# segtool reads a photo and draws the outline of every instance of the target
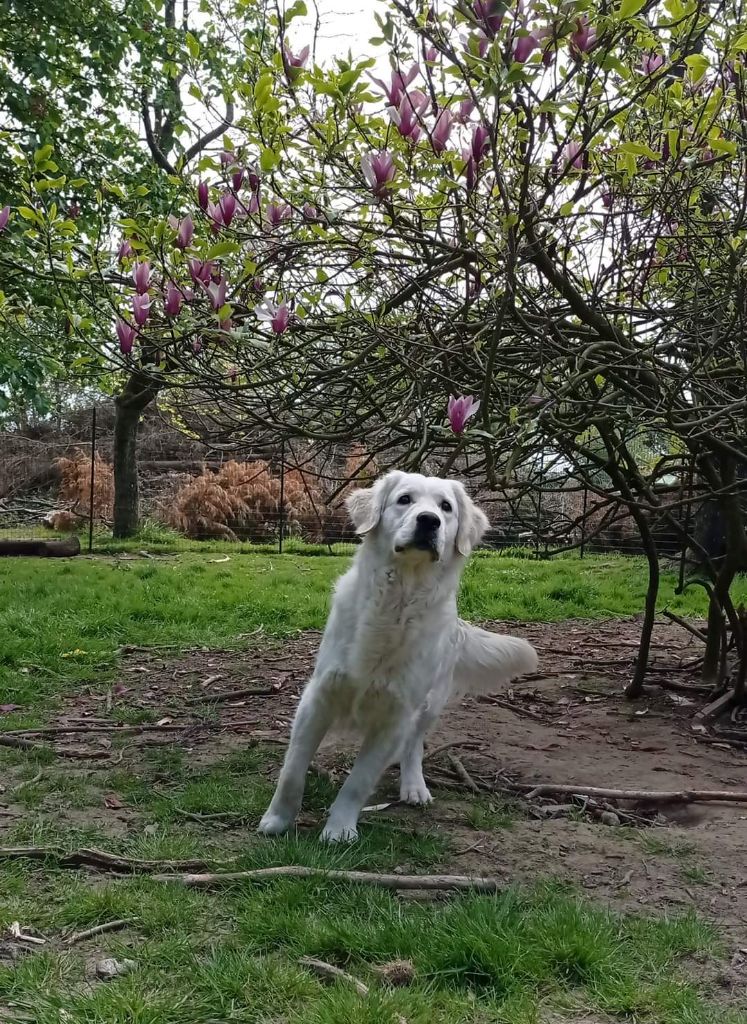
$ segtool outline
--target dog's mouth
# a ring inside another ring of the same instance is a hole
[[[436,542],[435,537],[429,537],[417,536],[406,544],[401,544],[395,545],[395,552],[399,554],[409,550],[421,551],[430,554],[431,560],[437,562],[440,558],[440,554]]]

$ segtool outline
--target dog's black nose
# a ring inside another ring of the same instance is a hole
[[[416,520],[418,528],[426,532],[435,532],[440,528],[441,522],[440,517],[432,513],[424,512],[417,515]]]

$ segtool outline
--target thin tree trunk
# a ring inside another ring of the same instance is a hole
[[[135,372],[129,378],[122,393],[115,401],[115,414],[113,456],[114,494],[113,537],[124,538],[132,536],[136,533],[139,525],[139,490],[137,456],[137,446],[139,427],[143,411],[156,398],[158,391],[150,380]]]
[[[627,697],[634,698],[641,696],[644,690],[644,680],[648,665],[652,635],[655,623],[656,607],[660,582],[660,573],[658,553],[654,539],[644,515],[637,512],[632,512],[637,524],[648,563],[648,584],[638,652],[636,659],[634,674],[625,691]]]

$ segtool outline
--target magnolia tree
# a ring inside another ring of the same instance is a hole
[[[415,466],[440,453],[442,471],[456,461],[497,489],[541,489],[564,474],[633,516],[649,561],[650,581],[633,694],[642,687],[658,589],[658,554],[650,520],[659,515],[686,544],[692,544],[693,500],[711,494],[722,511],[729,541],[724,558],[701,550],[711,601],[705,676],[714,680],[725,665],[725,618],[731,618],[739,653],[745,645],[728,595],[735,572],[747,559],[738,467],[744,462],[747,362],[745,343],[745,71],[747,18],[739,2],[630,1],[503,4],[489,0],[424,5],[391,0],[378,18],[377,59],[339,58],[328,68],[318,66],[294,19],[306,11],[302,1],[283,11],[266,6],[262,46],[243,39],[246,75],[237,88],[236,125],[203,154],[195,176],[177,175],[181,189],[169,216],[154,214],[145,197],[122,193],[118,252],[107,233],[89,239],[67,238],[50,215],[49,198],[35,207],[37,260],[87,312],[75,328],[119,366],[149,387],[169,384],[205,432],[236,445],[296,436],[326,444],[361,439],[372,457]],[[693,485],[663,503],[663,476]]]

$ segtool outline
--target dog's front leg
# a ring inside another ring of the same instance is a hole
[[[401,726],[383,728],[379,727],[366,735],[360,752],[347,779],[341,789],[330,810],[328,820],[321,834],[321,840],[329,842],[357,840],[357,824],[359,815],[366,801],[375,788],[380,777],[386,768],[397,759],[406,732]]]
[[[331,724],[332,715],[329,700],[312,678],[303,694],[294,719],[289,744],[273,798],[257,829],[265,835],[277,835],[286,832],[294,822],[301,807],[307,770],[315,753]]]

